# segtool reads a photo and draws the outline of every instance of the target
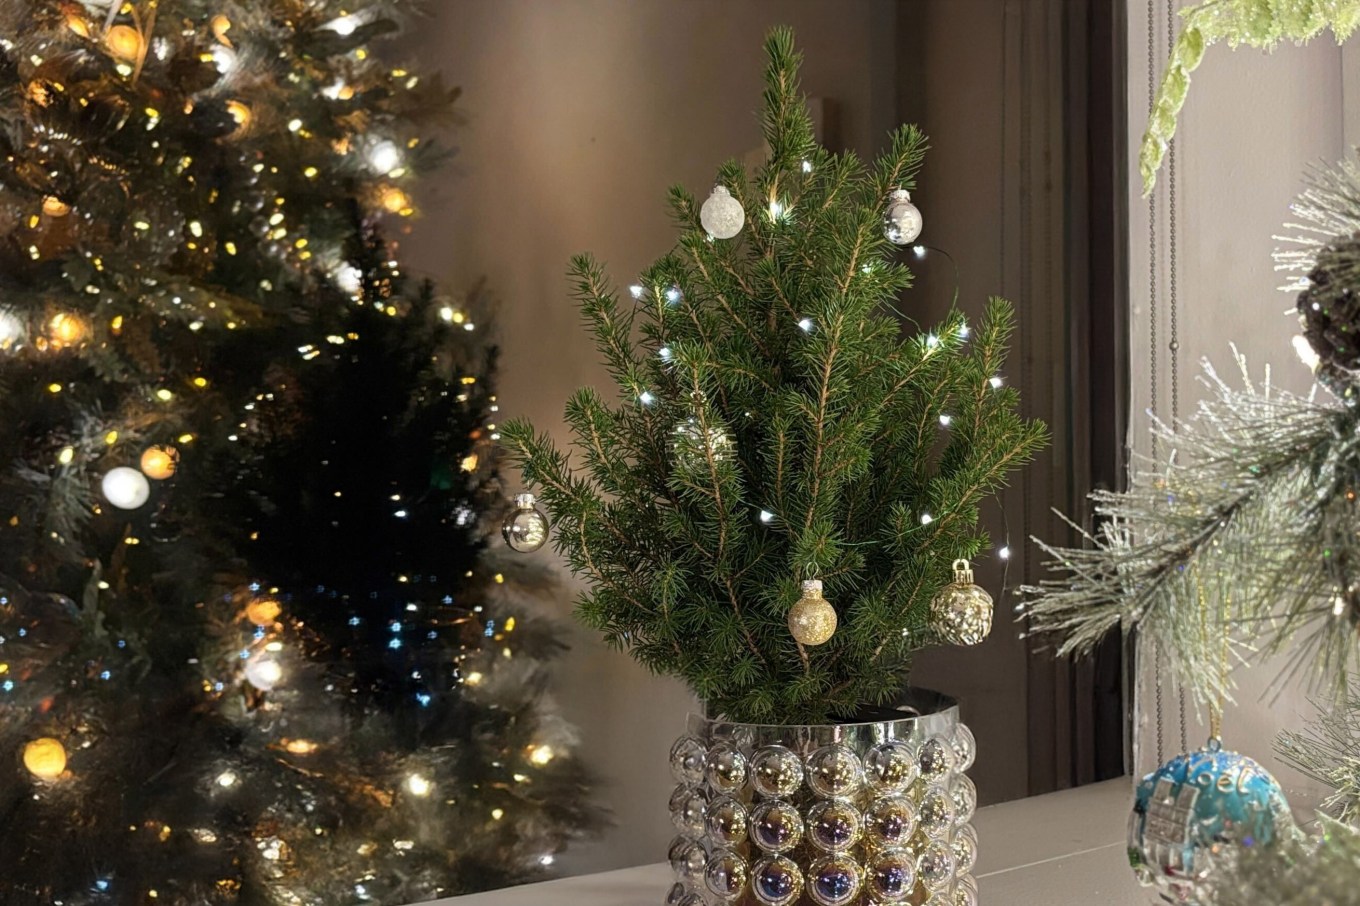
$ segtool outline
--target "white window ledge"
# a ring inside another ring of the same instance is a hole
[[[1126,855],[1127,822],[1132,802],[1132,785],[1126,778],[988,807],[978,811],[973,823],[979,833],[979,859],[975,874],[979,882],[981,906],[1146,906],[1153,898],[1135,883]],[[668,865],[657,864],[447,899],[433,906],[660,906],[672,881]]]

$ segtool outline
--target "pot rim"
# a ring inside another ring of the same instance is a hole
[[[888,705],[866,706],[852,718],[820,724],[750,723],[732,720],[722,715],[710,715],[706,706],[703,713],[691,713],[686,724],[690,726],[700,723],[712,726],[739,727],[770,734],[805,728],[824,730],[829,729],[841,733],[853,733],[891,723],[941,717],[958,723],[959,701],[952,696],[923,687],[905,687]]]

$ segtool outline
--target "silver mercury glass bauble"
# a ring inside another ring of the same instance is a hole
[[[846,854],[831,854],[815,860],[807,871],[806,888],[812,900],[821,906],[845,906],[857,900],[863,883],[863,871],[859,863]]]
[[[865,885],[875,903],[899,903],[907,900],[915,889],[915,859],[906,849],[891,848],[879,852],[872,856],[866,864]]]
[[[748,813],[746,808],[740,801],[729,796],[720,796],[709,803],[706,813],[705,826],[708,839],[727,847],[737,847],[746,840],[747,832]]]
[[[933,599],[931,605],[932,622],[935,629],[944,640],[953,644],[970,646],[980,644],[990,632],[993,615],[993,601],[988,593],[974,583],[971,567],[967,560],[960,559],[953,562],[954,581],[939,591]]]
[[[744,225],[745,217],[744,209],[738,200],[732,196],[726,187],[719,185],[713,188],[712,192],[700,208],[700,221],[705,230],[716,239],[731,239],[739,233]]]
[[[739,791],[746,782],[747,774],[747,762],[743,754],[731,744],[723,742],[712,746],[709,750],[706,761],[705,775],[709,785],[715,792],[730,794]]]
[[[911,202],[909,193],[903,189],[896,189],[889,196],[888,205],[883,218],[884,234],[893,243],[899,245],[908,245],[918,238],[923,228],[923,218],[918,208]]]
[[[718,899],[725,902],[733,902],[741,897],[747,885],[748,877],[747,861],[740,855],[730,850],[716,851],[706,865],[704,873],[704,883],[709,892]]]
[[[703,743],[694,737],[687,736],[679,738],[671,749],[670,758],[671,771],[675,779],[683,784],[696,785],[703,782],[706,763],[707,750]]]
[[[775,855],[760,859],[753,868],[751,874],[751,889],[756,899],[767,906],[786,906],[798,899],[803,889],[804,883],[802,873],[796,862],[783,856]]]
[[[802,786],[804,773],[802,761],[794,752],[783,746],[775,745],[762,748],[755,752],[750,762],[750,780],[756,792],[765,797],[776,798],[791,796]]]
[[[804,822],[796,807],[792,803],[782,800],[766,800],[752,809],[749,824],[749,837],[759,849],[772,854],[784,853],[797,847],[804,835]]]
[[[872,747],[864,758],[866,781],[873,791],[880,795],[901,794],[912,785],[919,773],[917,757],[908,744],[900,740],[889,740]]]
[[[536,507],[534,495],[526,493],[515,496],[515,509],[506,518],[502,526],[502,534],[507,545],[516,551],[526,553],[536,551],[542,547],[548,538],[550,525],[548,518]]]

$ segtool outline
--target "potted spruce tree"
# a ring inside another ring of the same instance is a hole
[[[934,329],[917,331],[894,308],[912,276],[899,259],[922,225],[909,196],[927,145],[914,125],[895,130],[887,152],[872,165],[818,146],[799,84],[792,34],[782,28],[768,36],[763,121],[769,159],[753,173],[729,161],[704,205],[678,187],[670,198],[681,232],[676,246],[621,295],[589,256],[573,262],[574,297],[620,392],[612,403],[588,386],[575,392],[565,411],[575,444],[564,450],[524,420],[507,424],[502,432],[524,475],[552,514],[555,546],[591,588],[579,604],[579,617],[654,671],[682,677],[706,705],[673,749],[672,815],[680,832],[669,853],[678,878],[667,903],[733,902],[846,904],[859,901],[972,903],[976,789],[965,775],[976,747],[951,698],[905,685],[912,653],[932,643],[978,643],[991,626],[991,600],[972,582],[967,560],[985,545],[978,506],[1045,442],[1045,427],[1018,415],[1018,395],[998,377],[1013,323],[1010,305],[994,298],[975,323],[956,310]],[[506,529],[512,547],[535,548],[546,536],[546,519],[528,496]]]

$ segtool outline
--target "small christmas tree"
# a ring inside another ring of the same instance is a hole
[[[413,214],[410,179],[439,155],[418,136],[422,123],[448,112],[452,91],[374,58],[369,41],[395,29],[399,3],[169,1],[114,4],[31,0],[0,5],[0,304],[0,678],[0,900],[7,904],[403,904],[542,877],[563,845],[595,822],[570,731],[545,702],[543,662],[560,644],[528,598],[553,592],[542,573],[508,567],[484,542],[502,504],[495,445],[494,353],[476,300],[443,298],[428,284],[407,286],[383,229]]]
[[[919,330],[897,308],[912,279],[883,223],[898,241],[909,241],[919,216],[896,191],[911,189],[925,153],[925,137],[910,125],[892,133],[889,151],[872,167],[817,145],[797,76],[799,60],[788,30],[768,37],[764,123],[769,159],[751,176],[735,161],[722,166],[705,212],[683,188],[670,193],[681,232],[677,247],[647,270],[622,302],[589,256],[574,261],[575,296],[620,392],[614,405],[589,388],[578,390],[566,408],[577,460],[523,420],[505,425],[506,440],[553,513],[556,545],[592,587],[578,605],[581,617],[653,670],[682,676],[715,713],[754,722],[817,722],[887,700],[904,685],[913,652],[939,639],[930,610],[956,559],[974,557],[987,543],[978,523],[979,506],[1044,442],[1044,428],[1017,415],[1017,394],[1003,381],[1003,355],[1013,326],[1010,305],[994,299],[973,323],[958,309],[932,330]],[[825,602],[812,585],[800,602],[801,582],[823,582]]]

